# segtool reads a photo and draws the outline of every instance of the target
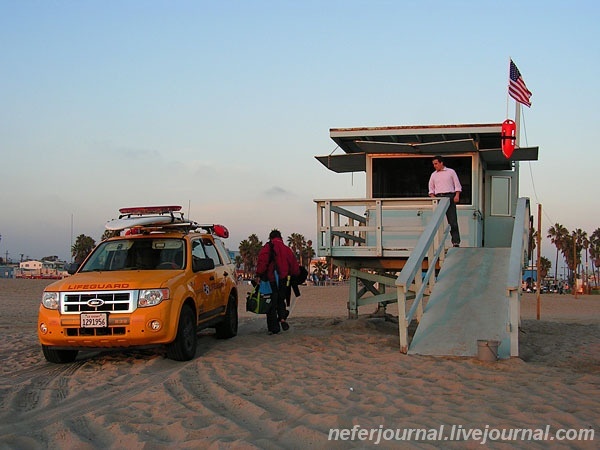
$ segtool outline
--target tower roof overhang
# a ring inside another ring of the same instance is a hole
[[[366,171],[366,155],[375,154],[433,155],[478,153],[487,166],[496,170],[509,170],[513,161],[538,160],[538,147],[517,147],[509,160],[501,152],[501,124],[439,125],[381,127],[335,128],[330,129],[330,137],[345,154],[332,154],[324,156],[316,156],[317,160],[330,170],[340,173]]]

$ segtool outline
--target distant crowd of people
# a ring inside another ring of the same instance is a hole
[[[341,283],[345,281],[344,277],[341,274],[337,277],[332,278],[325,274],[320,274],[320,275],[315,272],[308,277],[314,286],[323,286]]]
[[[541,293],[552,293],[565,294],[570,293],[570,286],[568,281],[560,281],[557,283],[551,283],[545,282],[541,284]],[[522,282],[522,291],[530,293],[537,291],[537,283],[529,278]]]

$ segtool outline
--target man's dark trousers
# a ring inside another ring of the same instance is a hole
[[[450,204],[446,212],[446,217],[448,222],[450,226],[450,231],[452,243],[457,245],[460,244],[460,235],[458,225],[456,204],[454,203],[454,199],[455,193],[443,193],[435,195],[438,197],[446,197],[450,199]]]
[[[285,283],[281,283],[271,282],[272,294],[272,303],[271,307],[267,313],[267,327],[270,332],[277,333],[280,331],[280,320],[287,318],[286,297],[286,287]]]

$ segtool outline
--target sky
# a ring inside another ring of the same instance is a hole
[[[537,228],[537,205],[542,205],[542,236],[554,223],[591,233],[600,226],[598,201],[600,156],[597,147],[600,140],[600,3],[593,1],[393,1],[373,0],[183,1],[179,0],[65,1],[0,0],[0,255],[14,261],[53,255],[70,262],[73,239],[82,233],[100,241],[106,221],[117,217],[120,207],[165,204],[181,205],[197,223],[224,223],[232,233],[226,244],[233,250],[253,232],[265,242],[272,227],[281,229],[284,237],[294,232],[316,240],[316,199],[365,198],[365,174],[337,174],[326,169],[313,157],[332,153],[336,146],[329,136],[329,128],[445,124],[498,123],[514,116],[514,101],[507,96],[509,59],[514,60],[532,94],[532,108],[523,107],[521,146],[539,146],[539,161],[521,163],[519,196],[530,197]],[[554,263],[554,248],[545,238],[542,253]]]

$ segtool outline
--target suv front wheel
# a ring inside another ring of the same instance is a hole
[[[49,362],[59,364],[75,362],[79,350],[58,350],[48,346],[42,344],[42,349],[45,359]]]

